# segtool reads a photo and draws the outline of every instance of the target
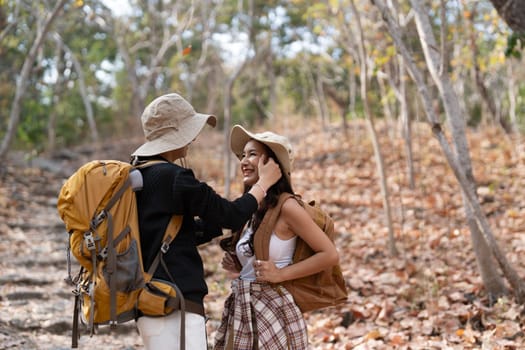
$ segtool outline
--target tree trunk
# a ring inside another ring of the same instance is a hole
[[[25,96],[32,67],[41,46],[54,21],[68,0],[59,0],[56,3],[51,13],[48,14],[41,31],[37,33],[35,40],[32,45],[24,62],[19,76],[17,80],[15,94],[11,109],[7,131],[0,147],[0,160],[5,159],[11,143],[16,133],[21,111],[21,104]]]
[[[342,126],[345,134],[347,134],[349,126],[348,123],[348,117],[352,118],[355,114],[355,110],[356,88],[356,79],[355,75],[351,72],[349,72],[347,81],[348,87],[348,101],[347,105],[346,112],[342,117]]]
[[[496,107],[494,99],[491,95],[484,81],[484,79],[479,62],[479,52],[476,40],[476,33],[474,29],[475,24],[473,18],[474,14],[470,16],[470,23],[466,24],[465,27],[468,32],[469,41],[472,57],[472,61],[474,78],[478,92],[487,108],[490,114],[490,122],[503,127],[505,130],[505,125],[502,123],[501,118]],[[474,7],[473,11],[476,11]]]
[[[490,0],[493,5],[499,14],[513,31],[520,33],[525,33],[525,1],[521,0]]]
[[[413,157],[412,140],[412,127],[411,120],[409,115],[407,98],[406,93],[406,82],[407,78],[406,74],[406,70],[403,58],[399,56],[399,90],[400,112],[403,128],[403,137],[405,141],[405,148],[407,171],[409,182],[409,187],[412,191],[415,187],[415,181]]]
[[[163,61],[168,51],[179,42],[179,52],[182,47],[180,41],[182,37],[182,33],[187,29],[193,17],[194,7],[190,7],[190,9],[178,19],[176,24],[164,25],[160,24],[166,19],[162,14],[171,11],[162,7],[162,2],[157,2],[159,7],[149,6],[147,15],[153,18],[153,23],[157,23],[160,27],[152,27],[147,37],[138,42],[134,42],[132,47],[126,40],[126,36],[129,30],[125,24],[117,22],[119,20],[111,21],[111,13],[105,14],[105,22],[114,24],[105,29],[111,32],[117,44],[117,49],[123,60],[127,72],[127,76],[131,86],[132,95],[131,106],[131,115],[136,116],[140,116],[145,108],[147,96],[155,86],[155,82],[163,68]],[[147,52],[148,62],[145,58],[143,62],[137,63],[139,54],[137,52],[142,50]],[[139,78],[137,71],[138,65],[143,73]],[[175,13],[177,9],[170,9]],[[187,98],[191,103],[191,96]]]
[[[368,94],[368,80],[366,56],[366,52],[359,13],[355,6],[354,0],[350,0],[351,7],[355,17],[358,30],[358,41],[360,68],[361,96],[364,106],[366,120],[374,150],[377,168],[380,179],[380,185],[383,202],[383,208],[385,212],[386,222],[388,230],[388,243],[389,251],[391,256],[397,256],[398,252],[395,243],[394,233],[391,214],[391,210],[389,198],[389,193],[387,183],[383,158],[374,124],[373,118],[369,103]]]
[[[468,38],[460,34],[468,31],[468,24],[463,15],[465,9],[461,6],[457,6],[455,15],[459,27],[460,23],[465,30],[454,30],[451,39],[451,43],[453,44],[451,57],[461,57],[463,49],[468,46]],[[478,97],[474,94],[470,94],[468,99],[466,93],[466,82],[470,81],[468,77],[468,68],[461,66],[455,66],[454,71],[457,76],[455,80],[454,88],[460,103],[461,109],[467,113],[467,118],[470,117],[468,113],[469,109],[466,102],[467,101]]]
[[[344,124],[346,120],[346,116],[349,112],[350,104],[346,97],[341,96],[334,87],[324,82],[320,91],[320,103],[324,109],[327,119],[328,117],[328,109],[325,96],[328,96],[331,100],[331,101],[335,103],[339,109]]]
[[[57,75],[57,79],[53,87],[52,106],[50,113],[47,127],[47,131],[48,137],[46,149],[47,154],[52,155],[55,150],[56,144],[56,127],[57,109],[57,105],[60,100],[60,97],[63,91],[64,83],[64,78],[63,74],[64,66],[63,54],[64,50],[63,47],[63,43],[61,39],[55,37],[56,46],[55,49],[55,62]]]
[[[274,59],[274,55],[272,45],[269,45],[268,50],[269,52],[267,60],[268,60],[267,65],[267,69],[269,81],[270,82],[269,87],[269,96],[268,109],[272,117],[276,115],[277,87],[277,80],[274,69],[275,65]],[[269,35],[272,35],[272,32],[269,32]],[[271,38],[270,41],[271,43]]]
[[[348,83],[349,95],[348,110],[348,114],[352,121],[356,116],[356,109],[357,87],[357,77],[353,72],[349,72]],[[347,115],[343,115],[343,126],[345,134],[347,137],[349,136],[347,119]],[[359,130],[357,124],[354,131],[357,137],[358,133],[359,135]]]
[[[381,97],[381,104],[384,115],[384,119],[386,122],[388,135],[392,140],[396,137],[395,132],[396,132],[395,127],[395,121],[394,114],[392,110],[391,106],[388,100],[388,92],[385,83],[384,79],[377,74],[377,79],[380,97]],[[384,73],[384,75],[389,75],[388,73]]]
[[[452,134],[452,138],[455,148],[455,156],[459,164],[459,170],[465,174],[471,193],[476,194],[476,184],[474,178],[466,134],[466,123],[461,110],[457,96],[454,91],[446,70],[439,68],[443,59],[443,53],[441,57],[435,50],[436,44],[428,17],[428,11],[416,0],[410,0],[415,13],[416,23],[419,36],[429,71],[440,93]],[[473,213],[463,193],[463,200],[474,250],[483,281],[490,298],[496,298],[506,293],[506,289],[493,260],[488,258],[490,250],[480,231]],[[478,201],[477,196],[474,200]]]
[[[320,72],[316,72],[315,76],[310,68],[311,67],[306,67],[307,73],[307,77],[312,87],[314,98],[315,96],[315,105],[317,108],[318,115],[322,125],[323,130],[325,130],[325,122],[327,114],[327,108],[324,93],[323,83],[322,78]]]
[[[12,29],[16,27],[18,23],[18,19],[21,1],[16,1],[15,4],[15,8],[13,12],[13,13],[8,14],[15,20],[12,21],[3,28],[0,32],[0,44],[1,44],[5,37],[9,34]]]
[[[408,69],[417,85],[427,117],[432,127],[433,132],[439,142],[443,152],[463,192],[465,200],[473,213],[473,217],[489,248],[510,284],[514,288],[514,292],[517,302],[522,303],[525,299],[525,285],[519,276],[508,262],[498,245],[473,189],[461,164],[452,151],[439,123],[439,119],[433,107],[432,99],[422,74],[414,61],[412,56],[401,38],[401,32],[384,4],[381,0],[371,0],[374,5],[379,9],[398,50],[404,57]],[[428,45],[425,50],[425,55],[428,55]],[[500,289],[505,288],[500,284]],[[424,38],[421,39],[423,44]]]
[[[226,86],[224,98],[224,123],[223,127],[224,145],[223,153],[224,157],[224,177],[225,181],[224,188],[224,196],[228,199],[230,195],[231,179],[231,156],[230,146],[231,112],[233,88],[235,82],[247,65],[249,61],[249,55],[251,44],[251,42],[246,51],[246,56],[228,80]],[[252,19],[254,7],[254,0],[249,0],[248,19],[249,17],[248,32],[250,32],[252,27]]]
[[[132,95],[131,97],[129,113],[133,116],[140,116],[145,106],[145,101],[141,97],[142,95],[140,91],[141,87],[136,71],[134,61],[129,51],[127,46],[124,41],[124,35],[119,31],[118,26],[116,28],[112,28],[114,37],[117,44],[117,48],[120,55],[124,63],[126,69],[128,81],[129,81]]]
[[[516,81],[514,74],[514,66],[513,59],[510,59],[507,64],[508,80],[508,89],[509,109],[508,113],[512,128],[512,130],[515,134],[519,134],[519,125],[516,112],[516,108],[517,104],[516,102],[517,98],[517,94]]]
[[[224,101],[224,121],[223,128],[224,146],[223,153],[225,161],[224,164],[224,196],[229,199],[231,183],[231,163],[230,140],[231,116],[232,103],[233,87],[235,82],[246,66],[248,61],[247,57],[238,67],[231,77],[228,80],[225,88]]]
[[[99,136],[95,118],[92,105],[89,99],[88,91],[85,80],[83,69],[75,54],[71,51],[67,45],[63,45],[64,49],[69,55],[73,64],[74,69],[77,73],[78,78],[79,90],[84,106],[86,114],[86,118],[90,129],[91,135],[91,139],[94,145],[98,148]],[[55,35],[58,39],[62,41],[58,33],[55,33]]]

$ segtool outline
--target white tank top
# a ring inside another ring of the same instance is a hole
[[[277,268],[282,268],[291,264],[292,263],[293,255],[295,250],[297,235],[287,240],[282,240],[273,232],[272,232],[269,245],[269,260],[273,261]],[[243,233],[242,237],[239,240],[236,247],[236,251],[239,261],[243,267],[240,273],[240,278],[244,280],[255,281],[256,278],[253,264],[255,260],[255,255],[249,256],[250,251],[248,245],[243,243],[248,241],[252,232],[252,228],[247,228]]]

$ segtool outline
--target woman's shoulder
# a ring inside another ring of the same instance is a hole
[[[299,202],[296,197],[292,195],[285,199],[282,205],[281,210],[281,215],[296,215],[299,213],[304,212],[304,209]]]

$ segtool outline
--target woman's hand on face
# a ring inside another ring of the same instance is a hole
[[[254,264],[254,268],[257,281],[261,281],[273,283],[278,283],[283,281],[282,278],[280,269],[276,267],[276,265],[271,261],[255,260],[253,264]]]
[[[267,190],[281,178],[282,174],[279,165],[271,158],[266,155],[262,155],[259,159],[258,165],[258,169],[259,179],[257,182]]]

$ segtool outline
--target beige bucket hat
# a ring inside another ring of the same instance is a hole
[[[231,130],[230,141],[231,151],[240,159],[242,159],[242,153],[247,142],[252,139],[260,142],[268,146],[275,154],[283,168],[284,174],[288,181],[291,183],[291,174],[293,163],[293,150],[290,141],[285,137],[269,131],[258,133],[251,133],[239,125],[235,125]]]
[[[145,109],[141,117],[142,125],[147,142],[140,146],[131,156],[151,156],[161,154],[165,152],[181,148],[187,145],[195,139],[201,131],[206,123],[215,128],[217,120],[215,116],[207,114],[197,113],[191,104],[178,94],[174,93],[170,93],[159,97],[152,101]]]

